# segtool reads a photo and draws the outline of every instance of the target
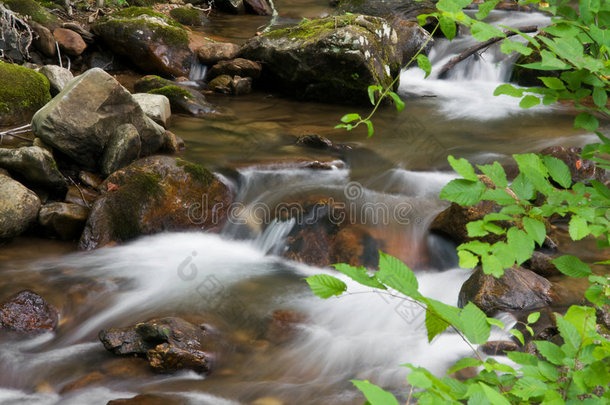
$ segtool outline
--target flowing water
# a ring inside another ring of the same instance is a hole
[[[583,145],[591,136],[570,129],[574,112],[562,107],[541,107],[523,112],[513,98],[491,96],[494,88],[509,77],[512,60],[491,49],[456,66],[445,81],[436,78],[436,72],[450,58],[472,44],[465,38],[450,43],[438,39],[430,56],[436,70],[428,80],[416,68],[402,72],[400,92],[406,101],[406,111],[398,115],[388,107],[375,116],[375,136],[369,140],[361,131],[348,132],[331,130],[339,117],[348,112],[346,107],[293,101],[263,92],[237,98],[218,96],[209,100],[234,112],[235,119],[219,121],[173,116],[172,130],[186,140],[185,158],[211,167],[231,179],[241,209],[220,234],[179,233],[150,236],[119,246],[86,253],[72,253],[72,244],[20,238],[0,250],[0,301],[23,288],[33,288],[61,311],[59,331],[29,339],[0,334],[0,404],[104,404],[109,400],[144,393],[168,393],[197,404],[246,404],[263,397],[274,397],[288,404],[358,404],[363,402],[348,380],[368,379],[404,395],[408,390],[403,363],[412,363],[442,374],[453,361],[470,354],[469,349],[455,334],[447,332],[428,345],[420,309],[404,301],[377,294],[346,280],[353,295],[321,301],[309,291],[302,277],[331,271],[282,259],[286,236],[295,222],[273,222],[265,209],[311,196],[327,196],[347,204],[350,211],[362,212],[372,204],[384,208],[387,215],[363,221],[365,226],[385,243],[385,250],[415,266],[422,293],[454,305],[461,285],[470,272],[457,268],[453,244],[427,234],[427,225],[446,205],[436,198],[441,187],[453,177],[445,164],[447,155],[464,156],[481,163],[497,160],[506,162],[512,153],[540,150],[551,145]],[[142,360],[113,358],[96,339],[101,328],[126,326],[152,317],[180,316],[193,322],[213,324],[224,340],[216,371],[205,377],[190,372],[167,375],[153,375]],[[293,340],[278,345],[265,338],[271,312],[280,309],[295,310],[306,317]],[[267,17],[239,16],[215,20],[215,30],[228,39],[242,40],[269,22]],[[297,135],[316,133],[351,147],[338,156],[294,145]],[[325,14],[329,9],[315,1],[290,6],[277,1],[282,23]],[[545,23],[547,18],[536,13],[495,13],[490,17],[500,24],[519,26]],[[331,170],[317,170],[297,165],[299,161],[330,161]],[[74,382],[92,374],[99,379],[81,389]],[[203,67],[191,79],[198,80],[205,71]]]

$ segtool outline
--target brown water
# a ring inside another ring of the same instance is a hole
[[[450,363],[470,353],[458,337],[447,332],[430,345],[426,342],[422,312],[399,301],[390,301],[371,293],[323,301],[312,296],[301,278],[326,271],[279,258],[287,230],[285,224],[259,224],[252,210],[244,210],[244,224],[229,224],[221,236],[193,233],[165,234],[140,239],[122,246],[85,253],[72,253],[74,244],[22,237],[0,248],[0,301],[23,288],[33,288],[59,309],[62,316],[57,334],[28,339],[12,335],[0,335],[0,404],[104,404],[109,400],[144,393],[168,393],[198,404],[247,404],[268,396],[287,404],[360,404],[363,400],[350,384],[349,379],[368,379],[400,393],[406,393],[405,370],[396,365],[409,362],[425,366],[441,374]],[[388,224],[364,224],[386,243],[386,250],[416,265],[422,293],[455,305],[460,284],[469,276],[467,271],[456,268],[452,245],[426,235],[427,224],[445,205],[436,198],[441,187],[451,178],[446,161],[447,154],[467,157],[482,164],[493,160],[508,161],[511,154],[537,150],[552,145],[582,145],[590,137],[572,131],[573,111],[560,108],[522,112],[504,104],[487,108],[495,100],[482,85],[464,77],[447,83],[432,80],[427,84],[403,76],[402,92],[407,105],[402,115],[386,107],[375,116],[375,135],[368,140],[364,130],[345,131],[332,129],[343,114],[354,111],[365,115],[367,109],[299,102],[277,95],[258,92],[243,97],[213,96],[209,101],[233,111],[232,119],[216,120],[174,116],[170,129],[186,141],[185,158],[216,169],[234,182],[238,199],[247,209],[263,203],[268,206],[309,195],[332,196],[354,204],[355,210],[374,201],[394,213]],[[163,376],[153,375],[142,360],[115,358],[105,351],[96,336],[101,328],[125,326],[148,318],[172,315],[217,326],[223,339],[217,370],[205,377],[190,373]],[[296,339],[282,344],[273,343],[266,334],[271,312],[278,309],[293,309],[308,316]],[[208,28],[215,35],[242,41],[265,25],[271,17],[217,16]],[[276,1],[284,22],[328,13],[325,2],[286,2]],[[336,155],[296,145],[297,136],[315,133],[352,148]],[[341,158],[345,163],[330,171],[299,168],[298,162],[317,160],[327,162]],[[604,255],[587,242],[568,247],[590,261]],[[177,268],[188,259],[197,267],[197,279],[187,282],[180,278]],[[461,104],[450,103],[454,95],[465,95]],[[69,385],[88,377],[80,390]],[[350,283],[350,291],[362,290]]]

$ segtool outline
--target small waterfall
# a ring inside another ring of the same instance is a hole
[[[193,82],[198,82],[203,81],[207,72],[207,66],[201,63],[195,54],[192,59],[188,79]]]

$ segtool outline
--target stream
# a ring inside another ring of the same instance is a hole
[[[367,140],[365,131],[332,130],[340,117],[348,112],[366,113],[367,109],[293,101],[277,95],[257,92],[241,97],[213,96],[210,101],[235,113],[235,120],[206,120],[183,116],[172,116],[171,130],[186,141],[184,158],[207,166],[227,176],[230,171],[237,202],[245,208],[219,234],[169,233],[145,237],[120,246],[74,253],[74,244],[22,237],[0,248],[0,302],[23,288],[33,289],[60,310],[61,317],[58,332],[27,339],[8,334],[0,335],[0,404],[105,404],[110,400],[145,393],[163,393],[193,404],[249,404],[266,397],[266,404],[362,404],[363,398],[348,380],[367,379],[405,397],[409,393],[404,362],[424,366],[436,373],[444,373],[452,363],[472,352],[456,334],[447,331],[428,345],[422,310],[407,302],[378,295],[346,279],[351,295],[327,300],[317,299],[302,278],[331,271],[287,260],[281,256],[293,222],[269,222],[262,209],[306,195],[324,195],[346,202],[352,211],[373,203],[385,208],[388,215],[363,224],[385,242],[385,251],[402,259],[415,268],[422,294],[455,305],[461,285],[471,273],[458,267],[453,244],[427,233],[429,222],[448,205],[437,198],[441,187],[454,177],[445,160],[449,154],[467,158],[477,163],[508,162],[512,153],[538,151],[551,145],[582,146],[594,137],[572,130],[573,111],[561,106],[520,109],[516,98],[492,95],[494,87],[508,80],[514,60],[493,48],[456,66],[444,81],[435,77],[442,64],[474,43],[462,37],[450,43],[438,38],[430,55],[434,70],[427,80],[416,67],[402,72],[399,93],[407,104],[403,114],[386,107],[374,117],[375,135]],[[155,376],[143,360],[113,357],[96,338],[100,329],[127,326],[148,318],[176,315],[190,321],[215,325],[224,342],[216,370],[205,377],[192,372]],[[350,147],[330,171],[295,167],[288,162],[307,160],[333,161],[327,153],[295,145],[296,136],[313,132]],[[268,17],[222,16],[214,20],[207,29],[228,40],[242,42],[270,21]],[[280,309],[297,311],[306,317],[294,339],[277,345],[263,337],[271,314]],[[279,22],[284,24],[329,13],[325,2],[315,1],[286,4],[278,0]],[[490,18],[499,25],[520,26],[545,24],[549,18],[537,13],[493,12]],[[86,377],[98,379],[80,389],[76,382]],[[184,277],[182,272],[187,266],[193,277]]]

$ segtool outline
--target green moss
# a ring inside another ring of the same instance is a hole
[[[163,195],[163,189],[160,184],[161,179],[157,174],[139,172],[132,175],[127,182],[112,194],[108,196],[108,212],[112,217],[112,237],[117,240],[122,241],[134,238],[141,234],[141,209],[143,205],[150,204]]]
[[[183,88],[176,85],[170,85],[148,91],[148,93],[153,94],[160,94],[166,96],[169,100],[181,98],[192,99],[193,95],[187,90]]]
[[[298,39],[305,39],[316,38],[322,33],[327,32],[353,24],[358,15],[344,15],[342,16],[328,17],[326,18],[310,20],[304,20],[296,26],[272,31],[263,35],[268,38],[275,39],[284,37]]]
[[[34,21],[48,27],[54,27],[59,26],[59,20],[52,14],[34,0],[3,0],[3,3],[13,11],[25,16],[29,16]]]
[[[8,63],[0,62],[0,113],[5,114],[9,112],[14,112],[18,114],[26,112],[34,112],[46,104],[51,98],[49,90],[50,86],[46,77],[36,71],[17,65]]]
[[[110,20],[103,23],[112,26],[114,25],[118,27],[113,28],[117,33],[122,31],[126,32],[143,31],[145,30],[153,33],[152,40],[162,42],[167,45],[171,45],[188,47],[189,42],[188,38],[188,34],[185,29],[172,26],[168,26],[156,23],[145,19],[137,18],[131,19],[120,19]]]
[[[215,178],[213,174],[207,169],[203,166],[190,162],[181,159],[177,159],[176,163],[178,167],[183,167],[185,171],[190,175],[192,179],[196,181],[205,186],[207,186],[213,182]]]
[[[116,12],[111,15],[110,18],[131,19],[135,19],[141,16],[148,16],[158,18],[165,22],[169,25],[178,28],[184,29],[184,27],[179,23],[173,20],[169,17],[163,14],[154,11],[150,8],[146,7],[128,7],[130,8],[123,9]]]
[[[201,26],[207,20],[203,12],[200,10],[195,9],[191,7],[181,7],[170,10],[170,16],[174,19],[182,24],[186,25],[195,26]]]

